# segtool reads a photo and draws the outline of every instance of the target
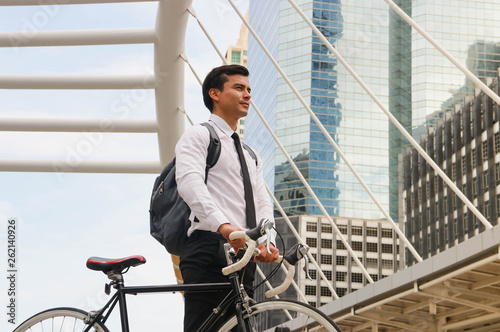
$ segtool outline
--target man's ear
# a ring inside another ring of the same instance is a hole
[[[209,95],[212,99],[214,101],[219,101],[219,95],[220,91],[218,89],[214,88],[210,89],[208,93],[209,93]]]

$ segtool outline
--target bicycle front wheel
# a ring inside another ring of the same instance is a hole
[[[261,332],[266,331],[298,331],[321,332],[325,331],[332,332],[341,332],[340,328],[326,315],[317,309],[307,304],[296,301],[286,300],[275,300],[257,303],[251,307],[252,312],[245,317],[253,330]],[[228,332],[237,324],[236,314],[224,324],[219,331]]]
[[[88,318],[89,317],[87,312],[76,308],[54,308],[39,313],[28,319],[12,332],[22,332],[26,331],[31,332],[55,331],[66,332],[79,332],[83,331],[87,328],[89,323]],[[109,332],[109,330],[103,325],[97,322],[90,329],[91,332]]]

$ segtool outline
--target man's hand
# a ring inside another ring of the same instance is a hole
[[[258,247],[259,251],[260,249],[260,255],[255,259],[257,260],[264,263],[270,263],[274,262],[278,259],[279,255],[279,249],[276,248],[271,242],[270,247],[271,254],[268,252],[265,243],[261,243]]]
[[[218,232],[222,234],[222,235],[234,249],[237,253],[239,249],[244,247],[245,245],[245,239],[243,238],[244,239],[229,240],[229,234],[235,231],[242,231],[242,229],[227,223],[222,225],[218,228]]]

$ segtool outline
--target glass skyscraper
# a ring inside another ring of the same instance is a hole
[[[425,38],[412,28],[391,10],[390,14],[390,45],[389,62],[390,78],[389,109],[412,134],[415,139],[419,140],[421,134],[426,134],[428,126],[436,126],[436,120],[444,118],[444,112],[453,111],[455,103],[462,104],[466,96],[474,96],[474,85],[461,71],[428,42]],[[500,13],[500,2],[488,0],[399,0],[395,2],[456,59],[484,82],[487,77],[496,77],[497,70],[500,65],[500,22],[497,18]],[[390,157],[391,211],[396,218],[398,169],[397,155],[402,154],[409,144],[391,124],[389,149]]]
[[[373,101],[317,37],[287,1],[271,0],[252,0],[250,4],[250,23],[339,146],[384,207],[396,221],[398,217],[398,188],[397,157],[408,144]],[[350,1],[346,0],[300,0],[296,2],[381,101],[417,138],[440,112],[452,107],[453,100],[460,100],[473,90],[465,76],[420,35],[390,9],[383,0]],[[249,39],[248,62],[254,100],[330,215],[348,218],[383,219],[382,214],[334,150],[250,34]],[[455,57],[479,76],[493,76],[498,64],[498,44],[500,40],[500,22],[494,19],[500,14],[500,5],[493,1],[453,0],[398,0],[398,4]],[[266,133],[256,113],[251,111],[246,120],[246,141],[258,149],[267,164],[266,179],[288,214],[322,214],[270,136]]]

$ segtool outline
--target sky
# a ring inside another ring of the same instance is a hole
[[[8,220],[17,220],[16,238],[17,246],[16,325],[38,312],[48,308],[63,306],[77,307],[87,310],[97,309],[105,303],[104,285],[108,280],[104,274],[85,268],[87,257],[96,256],[115,258],[138,254],[146,257],[147,264],[132,269],[124,276],[127,285],[173,284],[175,280],[169,253],[149,235],[149,199],[156,175],[0,172],[0,265],[3,275],[0,279],[0,331],[11,331],[15,327],[8,322],[7,237]],[[0,118],[103,118],[148,119],[155,118],[154,92],[125,90],[0,90]],[[36,47],[0,48],[0,75],[88,74],[149,74],[153,67],[153,45],[115,45],[109,46]],[[77,163],[81,160],[122,160],[153,161],[159,160],[156,134],[48,133],[0,132],[0,159],[60,159]],[[0,7],[0,31],[24,31],[28,37],[41,30],[65,30],[155,27],[157,2],[140,3],[79,5]],[[155,330],[182,331],[183,302],[181,294],[128,296],[130,326],[132,331],[151,331]],[[238,39],[241,22],[226,0],[193,0],[193,8],[219,48],[223,52]],[[195,20],[190,18],[187,29],[185,53],[201,78],[211,69],[222,63]],[[208,120],[209,113],[203,106],[199,83],[186,66],[185,79],[185,109],[195,123]],[[117,312],[107,325],[111,330],[119,331]],[[248,7],[248,0],[234,0],[243,13]]]

